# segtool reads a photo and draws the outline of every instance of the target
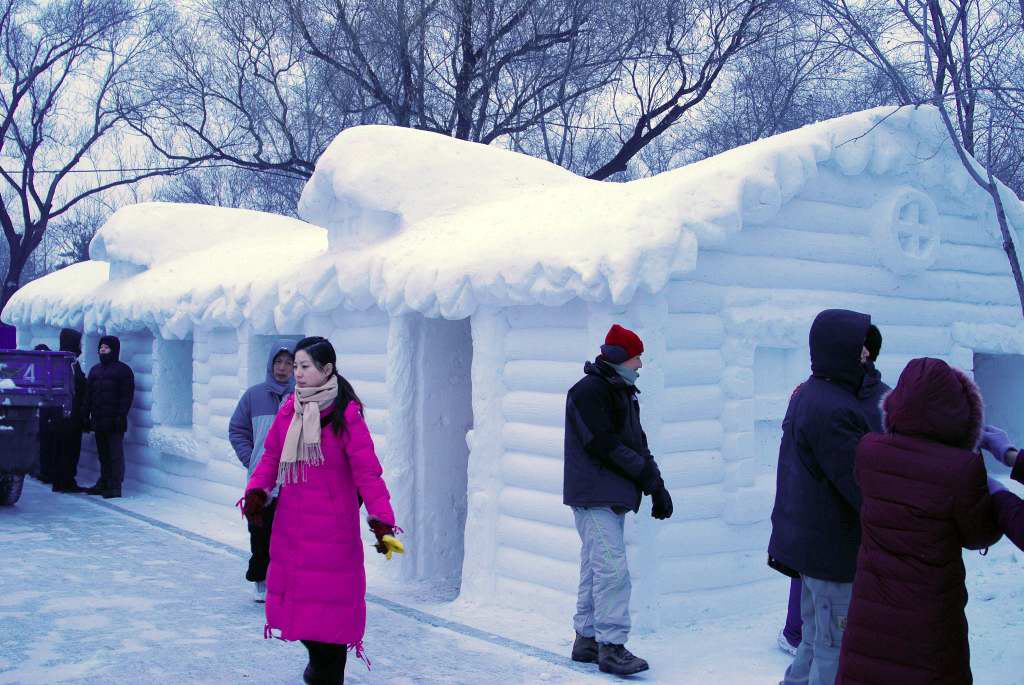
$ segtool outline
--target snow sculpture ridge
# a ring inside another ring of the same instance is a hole
[[[657,293],[672,279],[697,268],[698,249],[723,247],[740,231],[771,223],[786,204],[815,184],[824,171],[881,178],[915,190],[876,206],[872,230],[885,266],[900,277],[921,274],[934,263],[941,237],[927,231],[936,207],[926,196],[945,197],[992,232],[988,196],[970,181],[946,136],[936,109],[928,107],[883,107],[812,125],[753,143],[653,177],[624,183],[594,182],[540,159],[489,146],[399,127],[370,126],[347,129],[328,147],[303,191],[298,211],[310,223],[246,210],[151,202],[122,208],[104,226],[91,244],[92,270],[55,274],[27,285],[8,303],[3,319],[18,324],[41,320],[56,325],[149,328],[175,338],[188,337],[196,324],[237,326],[243,319],[259,330],[286,332],[309,312],[377,307],[393,315],[416,311],[428,317],[465,318],[482,306],[561,305],[575,298],[624,306],[639,293]],[[1024,208],[1011,191],[1002,188],[1007,214],[1014,228],[1024,227]],[[918,218],[900,232],[900,201]]]

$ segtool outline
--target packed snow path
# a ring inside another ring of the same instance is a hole
[[[0,685],[168,682],[173,683],[299,683],[306,660],[301,644],[262,639],[264,606],[251,601],[251,586],[244,581],[244,552],[166,524],[151,525],[138,516],[83,496],[57,496],[29,480],[18,506],[0,508],[0,625]],[[569,660],[536,650],[537,658],[477,637],[473,628],[451,623],[455,631],[427,623],[446,622],[397,605],[385,609],[386,599],[369,603],[366,645],[374,669],[370,672],[352,655],[345,683],[546,683],[579,684],[608,681],[599,675],[577,672]]]
[[[116,685],[158,681],[179,684],[298,684],[306,653],[300,645],[262,639],[263,607],[251,602],[251,586],[243,581],[245,530],[235,511],[156,488],[145,488],[114,504],[84,496],[55,495],[30,480],[18,505],[0,509],[0,685]],[[350,664],[346,683],[401,685],[426,684],[577,685],[624,682],[583,666],[578,672],[566,658],[571,640],[570,618],[447,603],[419,603],[406,589],[382,586],[377,591],[402,601],[401,605],[371,594],[366,642],[374,669],[368,673],[360,661]],[[629,681],[650,685],[763,685],[779,682],[788,660],[774,645],[784,614],[787,583],[779,576],[777,607],[697,622],[688,628],[633,635],[629,646],[652,663],[652,670]],[[1017,646],[1024,637],[1024,555],[1003,539],[985,556],[966,553],[972,667],[977,685],[1022,685]],[[534,656],[525,655],[515,639],[531,644]]]

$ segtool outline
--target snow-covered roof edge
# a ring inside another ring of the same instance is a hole
[[[627,304],[638,291],[657,292],[673,276],[694,268],[698,246],[720,244],[748,224],[768,221],[828,165],[844,175],[910,174],[923,187],[939,190],[972,204],[989,201],[959,162],[935,108],[886,107],[853,114],[781,134],[654,177],[621,184],[589,181],[539,159],[419,131],[389,127],[359,127],[343,132],[325,152],[304,191],[300,209],[306,220],[327,226],[332,235],[332,250],[306,230],[318,228],[282,217],[281,233],[307,232],[303,249],[291,252],[291,267],[182,285],[150,301],[133,295],[141,285],[158,280],[152,272],[127,277],[98,301],[91,287],[79,288],[77,296],[59,291],[75,276],[101,287],[101,267],[52,274],[23,288],[3,312],[4,321],[124,329],[144,327],[182,337],[196,324],[237,326],[242,319],[267,332],[291,331],[307,313],[378,306],[393,315],[413,311],[432,317],[465,318],[481,306],[558,305],[575,298]],[[121,221],[103,229],[103,254],[168,271],[171,261],[230,259],[230,244],[204,249],[186,241],[196,251],[188,256],[148,248],[145,238]],[[1003,188],[1007,213],[1016,228],[1024,227],[1024,210],[1015,195]],[[241,215],[235,210],[216,208],[217,219],[205,223],[206,234]],[[259,254],[273,259],[273,232]],[[159,222],[181,225],[173,215],[158,212]]]

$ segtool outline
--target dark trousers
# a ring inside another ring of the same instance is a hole
[[[344,674],[347,658],[347,646],[343,645],[306,640],[301,640],[302,644],[306,647],[309,653],[309,665],[306,671],[309,677],[304,680],[314,685],[340,685],[344,683]]]
[[[50,484],[57,479],[57,463],[59,459],[60,442],[58,432],[62,414],[61,410],[47,407],[40,409],[39,428],[39,479]]]
[[[76,416],[59,420],[57,433],[58,445],[56,452],[57,459],[54,477],[54,482],[58,484],[67,484],[75,482],[81,449],[82,439],[81,422]]]
[[[248,527],[251,553],[246,574],[246,579],[251,582],[261,582],[266,580],[267,571],[270,561],[270,542],[274,515],[276,510],[277,498],[267,504],[262,513],[262,525],[256,525],[250,521]]]
[[[124,433],[118,432],[95,432],[95,438],[101,470],[100,482],[107,488],[120,488],[123,482],[125,469],[125,463],[123,445]]]
[[[802,628],[801,605],[801,596],[802,586],[800,578],[791,578],[791,582],[786,621],[783,632],[786,640],[793,646],[798,646],[801,640]]]

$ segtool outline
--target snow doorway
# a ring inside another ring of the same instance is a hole
[[[418,579],[425,581],[444,599],[455,599],[461,586],[467,502],[469,448],[465,437],[473,425],[471,369],[472,363],[472,339],[469,319],[454,321],[424,318],[417,322],[415,337],[414,377],[416,391],[414,414],[415,438],[413,446],[415,491],[413,516],[415,549],[413,574]]]
[[[1014,445],[1024,444],[1024,412],[1020,404],[1020,390],[1024,385],[1024,355],[975,353],[974,358],[974,376],[985,401],[985,422],[1006,429]],[[986,467],[1000,473],[1007,473],[1008,469],[985,452]]]

